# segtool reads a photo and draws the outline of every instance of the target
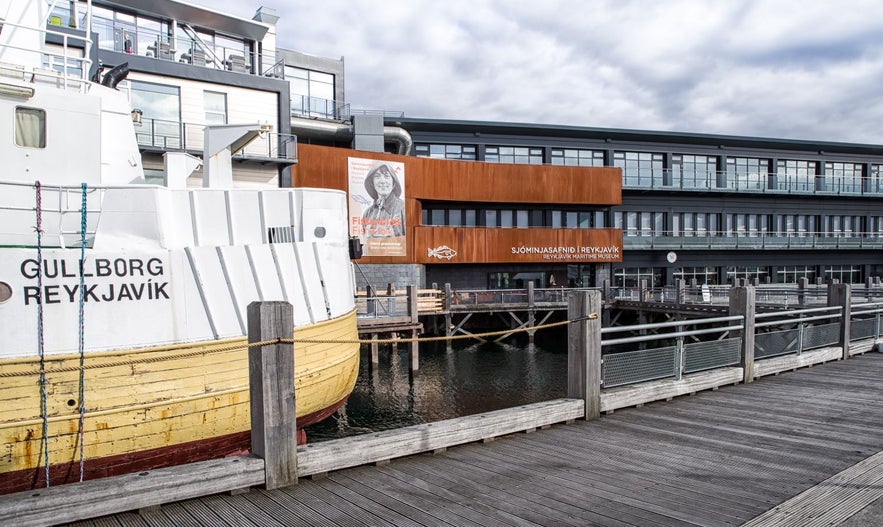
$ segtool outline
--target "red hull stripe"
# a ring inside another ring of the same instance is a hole
[[[94,479],[172,466],[247,453],[250,449],[250,430],[227,435],[147,450],[88,460],[84,461],[84,479]],[[0,494],[6,494],[45,487],[45,467],[36,468],[0,474]],[[67,463],[52,465],[50,469],[50,485],[54,486],[79,481],[79,460]],[[306,443],[306,435],[302,428],[318,422],[328,417],[347,401],[345,397],[336,404],[298,419],[298,444]]]

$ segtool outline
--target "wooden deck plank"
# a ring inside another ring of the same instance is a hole
[[[464,517],[436,505],[432,495],[409,485],[401,485],[399,481],[392,480],[381,472],[373,471],[369,474],[352,471],[345,473],[336,473],[329,475],[330,479],[345,487],[409,518],[423,525],[445,525],[475,527],[482,524]],[[367,482],[359,475],[367,475]]]
[[[305,506],[301,513],[310,518],[317,516],[332,521],[334,526],[343,527],[359,525],[395,526],[392,522],[360,508],[341,498],[336,494],[321,487],[315,482],[304,482],[306,483],[278,490]],[[308,513],[313,510],[313,514]]]
[[[489,454],[482,454],[489,460],[511,463],[518,459],[522,459],[534,466],[551,466],[555,468],[544,472],[549,479],[554,479],[559,485],[579,491],[586,488],[596,481],[602,481],[614,487],[624,489],[617,492],[627,492],[631,489],[638,489],[642,492],[650,491],[655,494],[660,494],[676,500],[688,500],[699,501],[704,504],[710,499],[714,499],[719,507],[727,508],[742,512],[754,510],[741,499],[722,491],[715,491],[703,485],[692,485],[676,484],[665,473],[656,473],[651,476],[624,471],[619,467],[612,467],[602,459],[594,458],[590,460],[574,459],[572,453],[564,449],[558,450],[553,446],[545,445],[540,456],[531,449],[516,448],[506,449],[506,445],[501,445]],[[549,459],[555,460],[549,464]]]
[[[577,501],[581,506],[589,508],[596,513],[620,520],[633,525],[641,525],[668,526],[673,527],[685,525],[685,522],[651,511],[637,508],[622,504],[603,491],[597,493],[591,486],[572,480],[566,472],[561,472],[558,461],[550,461],[541,457],[538,461],[535,457],[529,460],[531,468],[526,470],[536,470],[543,476],[543,480],[551,486],[550,493]],[[494,453],[489,456],[481,452],[472,452],[473,455],[484,456],[488,462],[496,461],[510,463],[510,459],[495,455],[502,452],[500,446],[495,445]],[[600,475],[601,478],[621,477],[621,473],[606,472]],[[550,467],[545,471],[536,465],[537,462]],[[522,456],[530,456],[531,452],[520,450]],[[572,460],[572,454],[564,459]]]
[[[449,488],[457,488],[466,493],[472,499],[492,504],[511,514],[540,525],[593,525],[597,526],[620,525],[629,525],[612,518],[608,518],[554,499],[549,499],[537,493],[537,488],[533,486],[523,487],[528,482],[515,483],[504,475],[487,471],[473,465],[465,465],[452,459],[446,454],[435,458],[429,463],[409,459],[399,468],[417,477],[433,479],[437,484],[444,485],[444,480],[448,481]]]
[[[383,467],[379,467],[379,471],[399,480],[408,485],[417,487],[431,494],[437,498],[436,506],[443,506],[457,509],[457,513],[481,521],[481,525],[492,526],[499,525],[531,527],[538,525],[500,510],[494,506],[478,500],[467,498],[463,495],[453,492],[442,486],[433,484],[430,480],[414,476],[398,469],[396,464]]]
[[[284,492],[268,491],[256,488],[241,497],[250,502],[256,507],[266,510],[272,510],[274,517],[288,527],[334,527],[335,523],[321,515],[315,514],[306,519],[303,512],[306,507],[300,502],[294,500],[291,495]]]
[[[662,492],[653,492],[647,488],[618,486],[612,482],[580,477],[579,473],[574,472],[560,476],[558,482],[569,481],[574,488],[582,486],[580,498],[572,497],[560,487],[556,487],[549,495],[549,499],[565,500],[575,506],[589,507],[585,496],[594,494],[613,499],[618,502],[624,503],[671,518],[703,525],[715,525],[715,518],[708,517],[707,503],[700,504],[669,495]],[[517,465],[511,462],[507,464],[495,463],[486,459],[475,459],[475,465],[492,471],[494,466],[506,466],[506,470],[512,472]],[[715,517],[727,516],[731,513],[722,504],[716,504]],[[532,478],[541,481],[546,478]]]
[[[384,524],[388,523],[397,527],[422,527],[426,524],[418,522],[396,510],[390,509],[359,493],[329,478],[323,478],[315,482],[317,489],[322,489],[336,496],[335,505],[340,505],[341,509],[363,521],[360,525],[376,524],[382,520]],[[353,470],[357,471],[365,469],[361,467]]]

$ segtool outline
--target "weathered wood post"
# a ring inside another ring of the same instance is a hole
[[[533,329],[535,325],[535,285],[533,281],[529,281],[527,284],[527,294],[528,314],[527,331],[529,338],[529,343],[534,343],[535,328]]]
[[[407,285],[408,313],[411,319],[411,324],[419,324],[418,290],[416,285]],[[407,346],[410,361],[410,372],[416,372],[419,368],[419,345],[416,339],[419,332],[415,329],[410,330],[410,340]]]
[[[734,332],[737,337],[740,333],[742,338],[741,349],[741,359],[740,364],[743,369],[743,383],[751,383],[754,379],[755,324],[756,299],[755,294],[755,289],[752,285],[742,287],[732,287],[729,292],[729,316],[743,315],[743,325],[743,330]]]
[[[676,305],[680,306],[686,302],[686,281],[683,279],[676,279]]]
[[[450,283],[444,283],[444,289],[445,335],[448,337],[452,337],[452,330],[453,326],[452,323],[451,306],[453,302],[453,293]],[[446,339],[446,351],[452,351],[452,342],[450,338]]]
[[[297,434],[295,408],[294,373],[294,355],[293,344],[278,343],[249,347],[248,356],[250,390],[251,452],[265,460],[265,487],[269,490],[297,484]],[[293,339],[293,308],[290,303],[278,302],[252,302],[247,306],[248,328],[248,342],[252,343],[282,338]]]
[[[797,302],[799,307],[803,308],[806,304],[806,292],[808,288],[808,279],[805,277],[799,277],[797,285],[798,285]]]
[[[601,312],[602,308],[601,293],[596,290],[571,292],[568,299],[568,320],[574,321],[568,325],[568,352],[567,397],[585,400],[585,420],[600,418],[601,404],[600,396],[601,388]]]
[[[850,302],[851,296],[851,284],[833,283],[828,285],[827,292],[827,306],[832,307],[837,306],[841,307],[841,314],[839,334],[839,344],[842,348],[842,358],[847,360],[850,356],[849,351],[851,317],[851,306]]]

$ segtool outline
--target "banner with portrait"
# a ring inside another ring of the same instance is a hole
[[[348,158],[348,182],[350,235],[359,237],[363,246],[363,256],[406,256],[405,217],[405,163],[357,158]]]

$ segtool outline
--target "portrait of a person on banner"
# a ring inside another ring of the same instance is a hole
[[[365,209],[362,216],[364,233],[366,238],[381,238],[403,236],[405,232],[405,206],[402,196],[402,185],[393,169],[387,163],[379,163],[366,174],[364,182],[365,189],[373,201],[370,206]]]

